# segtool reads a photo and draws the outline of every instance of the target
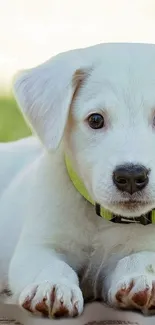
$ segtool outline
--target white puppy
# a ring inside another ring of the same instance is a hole
[[[1,291],[8,284],[19,304],[25,309],[34,313],[40,313],[49,316],[75,316],[83,311],[83,297],[79,284],[79,277],[86,268],[81,287],[87,279],[91,288],[89,297],[105,299],[111,306],[140,309],[143,313],[155,312],[155,234],[154,215],[152,211],[155,207],[155,46],[139,44],[103,44],[88,48],[71,51],[57,56],[38,67],[22,73],[15,79],[14,92],[21,109],[32,128],[43,144],[32,139],[21,140],[15,144],[1,145],[0,154],[1,189],[0,206],[0,281]],[[122,224],[118,215],[128,218],[129,224]],[[101,217],[96,214],[94,205],[88,201],[97,202],[96,209],[98,214],[101,206]],[[67,156],[67,170],[65,158]],[[115,222],[109,221],[112,217]]]

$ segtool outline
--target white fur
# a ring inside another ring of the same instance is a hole
[[[102,296],[107,298],[109,303],[116,305],[115,293],[126,276],[126,283],[130,283],[136,273],[137,291],[145,289],[144,282],[150,287],[155,279],[155,273],[145,271],[155,262],[155,225],[144,226],[136,224],[128,225],[116,225],[96,216],[93,206],[84,200],[73,186],[67,173],[63,153],[67,153],[93,199],[114,213],[132,217],[139,216],[155,207],[155,131],[153,125],[153,118],[155,114],[155,46],[139,44],[102,44],[93,47],[72,51],[59,55],[38,67],[22,73],[16,79],[14,85],[15,96],[26,119],[43,144],[43,146],[36,140],[23,140],[13,144],[2,144],[0,148],[1,179],[0,184],[1,195],[0,200],[0,285],[2,290],[8,283],[19,304],[33,312],[45,311],[39,304],[43,302],[50,317],[59,314],[63,305],[70,316],[82,313],[83,300],[79,287],[78,274],[86,267],[86,277],[91,274],[94,294],[99,276],[102,280],[101,286]],[[145,204],[140,204],[133,208],[126,208],[119,203],[130,199],[129,195],[123,194],[116,189],[112,180],[112,173],[116,166],[124,163],[142,164],[150,169],[149,183],[145,190],[133,196],[134,200],[140,200]],[[89,113],[100,112],[105,118],[106,128],[95,131],[88,127],[86,120]],[[142,282],[138,277],[145,277],[147,272],[148,280]],[[121,265],[126,257],[129,263]],[[146,304],[142,311],[149,312]],[[126,298],[126,308],[130,304]]]

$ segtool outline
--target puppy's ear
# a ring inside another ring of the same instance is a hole
[[[85,68],[84,63],[79,54],[73,51],[70,51],[57,56],[37,67],[23,72],[17,76],[14,82],[14,91],[15,97],[23,114],[33,130],[38,136],[47,149],[56,149],[58,146],[62,138],[67,120],[71,102],[77,88],[81,83],[87,74],[89,68]]]

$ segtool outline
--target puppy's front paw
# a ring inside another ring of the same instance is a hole
[[[137,309],[141,310],[144,314],[155,314],[155,279],[151,276],[143,275],[139,275],[135,276],[126,276],[113,287],[111,287],[108,293],[108,300],[111,305],[116,307],[130,309]]]
[[[46,316],[50,318],[55,317],[73,317],[77,316],[81,314],[83,310],[83,298],[82,293],[78,286],[69,283],[65,281],[61,281],[57,283],[44,282],[38,285],[34,284],[30,285],[24,289],[20,296],[19,301],[20,306],[26,310],[34,314],[40,314]]]

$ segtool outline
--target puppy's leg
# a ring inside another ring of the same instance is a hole
[[[20,306],[26,310],[35,314],[43,314],[49,317],[72,316],[76,316],[82,313],[83,309],[83,298],[82,293],[79,287],[79,281],[76,272],[65,262],[65,258],[61,256],[61,257],[47,248],[41,247],[36,245],[35,247],[23,247],[23,245],[19,245],[12,260],[10,267],[9,278],[10,286],[16,299],[18,299]]]
[[[107,293],[107,299],[109,304],[116,307],[122,308],[137,309],[141,310],[145,314],[155,314],[155,252],[139,252],[123,258],[117,263],[116,267],[106,278],[106,282],[110,284]]]

